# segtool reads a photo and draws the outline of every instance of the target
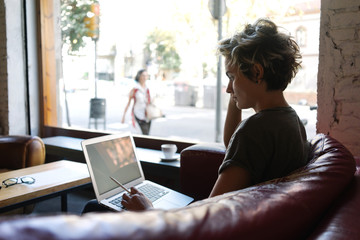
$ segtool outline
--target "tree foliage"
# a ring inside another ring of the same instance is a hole
[[[147,37],[145,44],[145,52],[148,56],[149,60],[153,61],[158,65],[161,70],[168,70],[179,71],[181,63],[181,60],[179,55],[177,52],[175,45],[175,37],[169,32],[156,29],[150,33]]]
[[[86,45],[84,38],[88,37],[89,29],[86,25],[87,24],[86,19],[87,17],[91,16],[91,5],[98,1],[94,0],[61,0],[61,19],[60,23],[62,39],[62,43],[69,46],[68,50],[68,54],[73,54]]]

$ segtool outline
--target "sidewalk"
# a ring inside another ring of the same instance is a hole
[[[169,91],[166,89],[161,89],[163,95],[159,95],[156,102],[162,110],[166,117],[158,119],[152,121],[150,135],[161,137],[168,137],[183,140],[213,142],[215,141],[215,109],[193,107],[189,106],[174,106],[174,102],[173,87]],[[121,121],[125,106],[128,100],[127,94],[129,90],[122,85],[117,86],[108,84],[100,87],[98,96],[106,98],[106,131],[116,132],[123,131],[129,131],[137,134],[141,134],[139,128],[132,127],[131,110],[130,108],[126,115],[125,123],[121,125]],[[77,91],[68,94],[69,110],[70,113],[71,127],[84,129],[88,128],[89,120],[90,99],[94,96],[90,95],[91,90],[86,91]],[[307,133],[308,139],[312,138],[315,134],[316,130],[316,111],[311,111],[309,106],[292,105],[301,119],[305,119],[307,123],[305,126]],[[243,110],[243,118],[246,118],[254,113],[253,110]],[[64,107],[63,109],[63,127],[68,127]],[[102,121],[98,120],[98,131],[104,131]],[[226,110],[222,110],[222,120],[221,127],[225,122]],[[89,128],[94,129],[94,124]]]

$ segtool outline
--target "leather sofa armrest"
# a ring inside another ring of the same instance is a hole
[[[180,169],[180,175],[181,191],[186,194],[194,198],[194,200],[200,200],[208,197],[218,176],[218,170],[223,160],[225,153],[226,149],[224,145],[219,143],[201,143],[186,148],[181,152],[180,157],[181,166]]]
[[[12,169],[17,169],[29,167],[42,164],[45,162],[45,146],[41,138],[36,136],[22,135],[13,135],[11,136],[0,136],[0,151],[2,155],[0,162],[0,168]]]

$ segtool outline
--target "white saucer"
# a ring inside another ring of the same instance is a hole
[[[175,161],[179,159],[179,157],[175,157],[171,158],[160,157],[161,161],[168,162]]]

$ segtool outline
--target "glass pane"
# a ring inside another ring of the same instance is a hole
[[[55,45],[59,46],[56,53],[61,61],[57,65],[57,107],[57,126],[115,132],[122,131],[130,131],[137,134],[143,133],[132,116],[132,103],[126,113],[124,124],[122,119],[131,91],[137,84],[134,79],[139,69],[146,69],[148,75],[146,84],[149,89],[152,102],[161,109],[164,116],[151,121],[150,135],[180,139],[211,142],[215,141],[217,63],[218,59],[215,49],[218,38],[218,21],[213,18],[209,10],[209,2],[204,0],[195,1],[189,0],[140,0],[124,1],[112,0],[86,1],[54,0],[54,24],[62,23],[59,34],[55,32]],[[285,93],[287,99],[303,120],[310,138],[315,135],[316,111],[310,110],[310,106],[316,106],[316,94],[320,15],[320,1],[256,0],[227,0],[225,13],[222,19],[222,35],[227,36],[246,23],[255,21],[258,17],[269,17],[276,23],[292,34],[299,43],[303,57],[303,66]],[[228,78],[222,73],[221,99],[222,113],[220,117],[223,125],[229,96],[225,92]],[[244,118],[254,114],[253,109],[244,110]]]

